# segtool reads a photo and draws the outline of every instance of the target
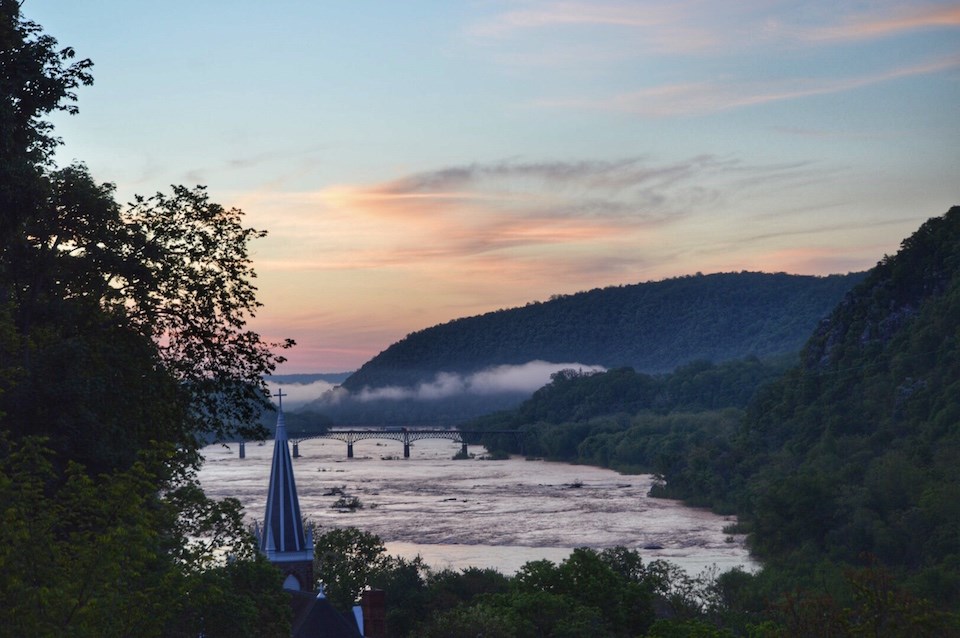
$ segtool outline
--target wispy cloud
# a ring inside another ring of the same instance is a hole
[[[545,162],[525,162],[513,160],[451,167],[409,175],[389,182],[358,188],[331,189],[327,194],[331,201],[367,204],[386,213],[392,213],[391,207],[396,206],[399,211],[420,211],[423,216],[437,211],[430,206],[439,205],[441,210],[450,211],[453,205],[475,203],[486,205],[495,202],[527,217],[537,217],[542,204],[560,201],[578,201],[584,204],[572,209],[594,217],[621,216],[622,206],[610,205],[589,206],[590,200],[607,202],[636,201],[638,192],[665,191],[693,178],[730,169],[737,162],[712,155],[701,155],[672,163],[658,164],[640,156],[609,161]],[[557,217],[553,209],[550,217]]]
[[[660,25],[676,20],[673,11],[667,6],[653,6],[649,2],[647,7],[616,4],[562,2],[530,3],[525,7],[511,9],[474,28],[477,33],[496,35],[507,33],[517,29],[537,28],[562,25],[597,25],[639,27],[647,27]]]
[[[890,226],[901,226],[916,222],[911,218],[898,218],[896,219],[874,219],[860,220],[853,222],[812,224],[804,227],[795,229],[781,228],[777,230],[759,234],[745,235],[738,238],[738,243],[742,244],[755,243],[761,243],[770,239],[780,239],[788,237],[793,237],[821,235],[839,236],[843,233],[851,231],[864,231],[870,228],[880,228]]]
[[[274,240],[296,246],[273,259],[266,255],[257,261],[260,266],[278,270],[311,269],[347,270],[392,268],[415,269],[420,264],[457,263],[459,268],[488,268],[481,259],[488,255],[523,270],[539,259],[551,262],[552,251],[563,248],[565,260],[577,261],[578,249],[595,257],[610,257],[609,248],[657,232],[758,184],[768,188],[822,177],[822,173],[802,162],[781,165],[751,166],[732,158],[702,155],[675,162],[656,162],[642,156],[603,161],[535,162],[513,160],[452,166],[412,174],[376,184],[334,186],[319,192],[284,196],[276,206],[288,210],[298,206],[305,212],[273,218],[270,225]],[[270,207],[250,196],[266,217],[271,217]]]
[[[845,139],[849,140],[878,139],[888,138],[896,135],[896,132],[885,130],[881,131],[859,132],[855,132],[830,128],[815,128],[784,125],[772,126],[767,130],[780,134],[794,137],[820,139]]]
[[[737,12],[736,8],[729,8],[723,13],[712,13],[699,3],[695,2],[646,2],[642,3],[606,2],[528,2],[515,6],[471,27],[468,32],[475,37],[503,40],[529,31],[580,30],[595,28],[620,29],[626,35],[642,37],[631,37],[633,48],[648,51],[687,53],[716,49],[729,39],[723,29],[717,28],[717,22],[723,20],[724,16]],[[564,59],[563,49],[556,49],[555,54]],[[541,62],[548,59],[540,55]]]
[[[632,2],[561,2],[529,0],[512,3],[505,9],[473,25],[467,32],[477,40],[495,47],[494,58],[506,62],[536,67],[590,65],[644,58],[654,55],[701,57],[710,56],[712,62],[744,52],[762,51],[775,57],[785,52],[893,37],[907,33],[960,27],[960,5],[955,2],[906,3],[898,1],[872,3],[866,10],[859,6],[855,12],[835,3],[798,3],[775,0],[719,4],[695,0]],[[604,30],[603,36],[598,38],[597,30]]]
[[[415,224],[418,237],[442,238],[444,242],[421,242],[415,252],[473,254],[519,246],[590,241],[624,232],[624,227],[639,227],[668,222],[672,217],[684,214],[684,207],[694,195],[687,192],[694,179],[723,169],[728,162],[708,155],[672,164],[656,165],[635,157],[616,161],[548,162],[543,163],[510,161],[449,167],[415,174],[377,185],[331,188],[323,196],[328,206],[386,222]]]
[[[870,39],[884,37],[921,30],[951,28],[960,28],[960,4],[953,3],[947,5],[933,4],[917,5],[906,7],[900,6],[889,9],[884,13],[866,13],[842,17],[837,24],[829,24],[801,32],[801,38],[811,41],[844,41]]]
[[[909,65],[903,65],[871,74],[841,78],[800,78],[770,82],[732,80],[727,82],[717,81],[662,85],[600,99],[574,99],[537,102],[542,106],[594,109],[624,112],[648,117],[697,116],[733,109],[849,91],[885,82],[913,76],[927,75],[960,68],[960,53]]]

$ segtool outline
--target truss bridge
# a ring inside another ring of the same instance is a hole
[[[290,435],[289,440],[292,445],[292,458],[300,458],[299,447],[302,442],[314,439],[332,439],[341,441],[347,445],[347,458],[354,458],[354,443],[368,439],[392,440],[402,443],[404,458],[410,458],[410,447],[412,442],[427,439],[447,439],[461,444],[461,454],[465,457],[468,453],[468,441],[478,442],[483,435],[512,435],[517,437],[518,442],[522,444],[522,430],[494,430],[472,431],[449,429],[408,428],[404,427],[392,428],[370,428],[333,428],[321,433],[305,435]],[[240,458],[245,458],[245,442],[240,441]]]

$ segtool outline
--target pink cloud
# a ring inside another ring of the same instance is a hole
[[[744,2],[721,4],[689,0],[685,2],[521,2],[517,7],[502,12],[470,29],[471,34],[500,43],[512,36],[521,49],[507,54],[499,52],[496,57],[514,64],[538,65],[575,64],[587,55],[593,63],[653,53],[692,55],[713,55],[773,46],[777,49],[814,46],[824,43],[876,39],[913,31],[960,27],[960,6],[955,3],[907,6],[902,2],[882,3],[867,13],[843,14],[843,6],[802,6],[785,2]],[[524,32],[541,31],[548,35],[563,32],[562,42],[538,40],[528,47]],[[588,30],[597,28],[608,29],[612,35],[598,42]],[[589,46],[571,46],[570,32],[588,38]],[[620,30],[621,39],[613,30]]]
[[[675,213],[664,194],[670,190],[682,192],[696,175],[702,175],[723,165],[721,160],[705,157],[665,166],[652,166],[635,159],[612,162],[538,163],[505,162],[454,167],[410,175],[381,184],[330,188],[321,195],[324,205],[342,219],[349,213],[355,225],[367,225],[376,240],[367,252],[354,252],[351,263],[368,258],[378,263],[407,263],[421,259],[471,255],[516,248],[595,241],[615,237],[628,230],[667,222]]]
[[[599,100],[575,99],[538,102],[543,106],[597,109],[629,113],[649,117],[696,116],[744,107],[849,91],[872,85],[912,76],[927,75],[960,68],[960,55],[953,55],[912,65],[905,65],[873,74],[837,79],[800,79],[767,83],[753,82],[699,82],[656,86]]]
[[[639,31],[644,35],[641,39],[632,39],[633,47],[665,52],[699,52],[716,49],[731,40],[724,29],[717,28],[716,24],[737,9],[729,9],[720,14],[711,11],[698,2],[591,3],[577,2],[545,2],[533,3],[503,12],[493,18],[470,29],[470,33],[480,37],[501,39],[522,31],[573,28],[619,28],[626,32]],[[548,54],[525,55],[519,59],[541,64],[566,58],[570,48],[565,46]],[[622,57],[623,50],[615,48],[604,48],[600,56],[608,58]],[[599,44],[594,41],[584,55],[597,54]]]
[[[906,8],[900,8],[888,15],[879,15],[867,14],[848,17],[841,24],[822,27],[805,33],[805,38],[813,41],[856,40],[884,37],[917,30],[937,28],[953,28],[960,27],[960,5],[954,4],[949,6],[937,5],[913,6]]]
[[[597,275],[622,272],[624,262],[618,251],[630,244],[634,262],[636,246],[702,210],[712,210],[722,197],[763,184],[765,188],[821,177],[805,165],[748,166],[734,160],[705,155],[660,165],[638,157],[611,161],[550,162],[500,162],[447,167],[372,184],[332,187],[320,192],[285,196],[271,204],[261,200],[256,208],[271,232],[256,256],[257,267],[277,280],[300,273],[340,273],[338,281],[346,282],[361,272],[393,273],[432,272],[445,279],[447,273],[488,272],[539,272],[540,265],[562,270],[564,263]]]
[[[660,25],[675,20],[674,10],[665,6],[654,6],[648,3],[644,6],[592,3],[554,2],[540,4],[533,7],[510,10],[498,16],[493,20],[476,28],[475,32],[487,35],[497,35],[519,29],[539,28],[560,25],[596,25],[638,27],[648,27]]]

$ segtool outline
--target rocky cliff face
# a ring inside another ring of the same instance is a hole
[[[803,352],[803,363],[810,369],[825,369],[872,348],[883,348],[915,317],[925,302],[946,293],[960,266],[960,206],[954,206],[943,216],[930,219],[913,235],[902,242],[900,251],[893,257],[885,256],[862,282],[849,292],[829,317],[820,322]]]

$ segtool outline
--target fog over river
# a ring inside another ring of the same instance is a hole
[[[645,561],[663,559],[679,564],[694,574],[715,565],[721,572],[738,565],[754,569],[741,537],[725,534],[721,529],[735,520],[669,501],[647,497],[653,477],[646,475],[622,475],[611,470],[513,457],[508,460],[451,460],[461,446],[448,440],[421,440],[411,445],[411,457],[404,460],[401,442],[365,440],[354,444],[355,459],[347,459],[344,442],[319,439],[301,442],[294,468],[302,515],[324,529],[352,526],[381,536],[390,554],[411,558],[419,554],[431,568],[491,567],[510,575],[528,561],[545,558],[559,563],[576,547],[608,548],[620,545],[639,550]],[[246,444],[246,459],[239,459],[238,445],[208,447],[203,451],[206,461],[198,477],[207,494],[215,498],[235,497],[244,505],[249,521],[263,518],[273,446],[272,441]],[[349,497],[358,497],[363,507],[349,512],[332,509],[340,490]],[[479,457],[486,451],[478,445],[468,450]]]

